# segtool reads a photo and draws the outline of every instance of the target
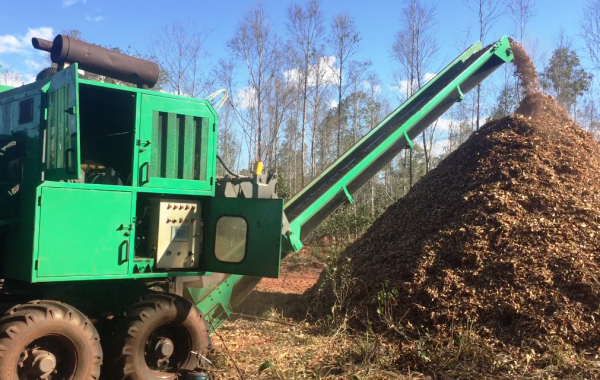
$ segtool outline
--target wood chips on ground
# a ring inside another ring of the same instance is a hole
[[[535,68],[520,46],[513,44],[518,75],[524,83],[526,96],[515,114],[485,125],[413,187],[410,192],[387,210],[368,231],[342,254],[341,262],[351,261],[351,276],[355,281],[345,306],[345,310],[357,312],[356,322],[364,323],[368,318],[373,325],[386,329],[377,313],[377,295],[388,281],[387,291],[398,290],[392,311],[402,331],[449,337],[456,327],[475,326],[478,335],[499,349],[519,347],[539,353],[549,350],[557,339],[586,354],[598,358],[600,341],[600,146],[591,136],[572,121],[554,99],[539,92]],[[331,304],[335,298],[324,296]]]

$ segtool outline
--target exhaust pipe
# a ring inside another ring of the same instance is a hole
[[[35,49],[45,51],[50,53],[52,62],[60,65],[66,63],[79,63],[79,68],[90,72],[135,84],[139,87],[144,88],[153,88],[158,79],[159,69],[156,63],[133,57],[62,35],[57,35],[53,42],[39,38],[32,38],[32,44]]]

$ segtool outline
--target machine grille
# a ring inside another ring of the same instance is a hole
[[[30,98],[20,101],[19,106],[19,124],[26,124],[32,122],[34,119],[33,115],[34,107],[34,98]]]
[[[186,115],[154,111],[153,118],[152,140],[153,144],[151,169],[153,177],[206,181],[207,173],[208,135],[209,123],[208,119]]]
[[[48,94],[49,105],[48,110],[47,137],[47,152],[46,169],[64,168],[64,162],[65,150],[70,148],[71,140],[68,134],[69,130],[69,115],[67,111],[69,103],[69,84],[59,89]]]

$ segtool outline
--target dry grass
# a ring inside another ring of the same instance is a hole
[[[517,349],[505,350],[489,346],[469,329],[458,329],[453,340],[433,339],[426,334],[415,340],[380,334],[353,331],[330,325],[301,322],[294,326],[277,323],[282,322],[291,323],[291,319],[282,317],[280,311],[270,310],[262,316],[274,321],[239,319],[231,320],[213,337],[216,350],[214,359],[220,371],[218,379],[240,379],[233,362],[241,369],[243,379],[428,379],[595,379],[600,379],[600,361],[598,357],[588,357],[576,353],[560,342],[550,351],[543,354],[521,351]],[[258,370],[267,362],[273,364],[262,372]],[[224,341],[232,355],[227,355],[222,342]]]
[[[212,337],[216,349],[213,359],[218,369],[214,376],[218,379],[240,379],[234,361],[240,370],[242,379],[346,379],[350,380],[409,379],[447,380],[452,379],[591,379],[600,379],[600,352],[575,352],[571,346],[555,336],[551,349],[541,352],[526,348],[511,347],[480,338],[478,326],[471,322],[463,326],[448,325],[445,337],[416,329],[408,333],[391,324],[388,330],[376,334],[368,329],[359,331],[351,329],[346,322],[350,319],[348,315],[339,315],[334,318],[309,319],[306,295],[287,293],[288,289],[259,287],[241,309],[261,318],[232,318]],[[314,268],[316,263],[325,268],[325,275],[336,278],[336,268],[322,262],[322,249],[317,257],[308,252],[286,264],[286,270],[299,275],[303,270]],[[395,318],[382,312],[381,318]],[[336,250],[330,250],[330,255],[335,256]],[[337,289],[343,293],[348,289]],[[349,278],[347,284],[353,283]]]

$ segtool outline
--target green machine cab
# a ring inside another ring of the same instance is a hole
[[[7,251],[15,253],[3,255],[5,277],[33,283],[84,280],[152,278],[192,275],[215,270],[259,276],[278,277],[282,216],[282,199],[259,199],[215,198],[216,138],[218,117],[208,101],[184,98],[137,88],[127,88],[78,79],[78,64],[74,63],[49,78],[0,95],[0,105],[3,119],[1,139],[6,149],[4,195],[20,211],[0,221],[8,226]],[[243,240],[242,253],[232,258],[214,248],[233,243],[226,239]],[[233,236],[237,228],[247,232],[243,239]]]
[[[473,45],[390,115],[284,206],[275,193],[276,174],[265,174],[216,176],[218,115],[208,100],[183,97],[149,90],[158,78],[158,65],[60,35],[52,42],[33,38],[34,47],[48,52],[57,67],[42,71],[35,82],[18,88],[0,87],[0,279],[0,305],[6,313],[0,320],[0,379],[42,379],[99,378],[101,372],[108,379],[157,379],[182,376],[202,367],[211,348],[209,332],[219,327],[262,277],[278,277],[281,257],[302,247],[301,240],[402,150],[427,126],[498,67],[513,58],[506,37],[487,47]],[[119,85],[80,79],[82,69],[122,81]]]

